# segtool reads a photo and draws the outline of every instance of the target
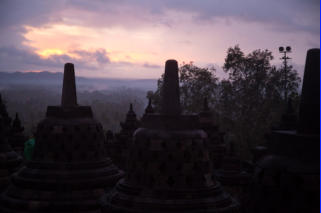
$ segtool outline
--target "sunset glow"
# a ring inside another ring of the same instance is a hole
[[[161,75],[164,62],[170,58],[175,58],[180,63],[193,61],[196,65],[204,67],[214,64],[218,71],[216,75],[221,76],[227,49],[238,44],[244,52],[248,53],[256,49],[268,49],[272,51],[275,57],[274,64],[280,64],[278,49],[279,45],[291,45],[293,50],[291,54],[291,63],[298,69],[303,69],[307,49],[319,47],[319,9],[312,4],[294,3],[289,8],[287,3],[280,3],[276,1],[264,2],[261,6],[253,5],[251,1],[246,1],[241,5],[226,3],[219,5],[207,2],[196,4],[190,0],[180,7],[176,2],[158,1],[149,4],[138,1],[129,2],[125,1],[119,3],[115,1],[101,2],[96,1],[90,2],[77,1],[73,2],[58,0],[55,4],[43,3],[40,9],[36,7],[38,1],[32,0],[30,4],[34,4],[35,8],[15,5],[17,12],[22,11],[27,15],[22,20],[8,13],[8,25],[3,30],[0,44],[4,51],[14,47],[17,54],[24,55],[19,62],[8,63],[8,59],[2,58],[2,69],[7,71],[16,70],[49,70],[61,72],[65,61],[74,62],[80,74],[86,76],[109,77],[146,78],[157,78]],[[11,50],[9,54],[3,52],[2,57],[13,54]],[[17,20],[16,25],[9,25],[13,20]],[[22,58],[29,58],[36,61],[31,62]],[[11,58],[21,58],[12,55]],[[248,9],[250,4],[253,11]]]
[[[38,51],[35,53],[39,54],[39,55],[47,58],[51,56],[52,55],[60,55],[64,54],[62,50],[56,49],[43,49],[45,50]]]

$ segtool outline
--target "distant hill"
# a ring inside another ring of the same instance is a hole
[[[40,72],[15,72],[11,73],[7,72],[0,72],[0,89],[3,88],[15,86],[36,86],[61,87],[63,78],[63,73],[57,72],[56,73],[45,71]],[[144,90],[155,90],[157,86],[157,79],[125,79],[103,78],[96,78],[76,77],[77,88],[81,90],[113,90],[119,88],[132,88]]]

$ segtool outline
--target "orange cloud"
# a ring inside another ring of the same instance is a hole
[[[90,27],[76,26],[58,24],[45,27],[37,28],[38,27],[25,26],[26,32],[23,36],[27,39],[24,44],[33,48],[37,54],[43,57],[48,57],[52,55],[60,55],[65,54],[69,56],[77,58],[79,56],[73,52],[76,50],[84,50],[92,53],[98,49],[104,49],[108,50],[110,61],[117,62],[142,63],[149,61],[154,62],[158,59],[153,56],[154,55],[149,53],[156,37],[147,31],[141,32],[130,33],[125,30],[120,28],[104,29],[91,29]]]
[[[47,58],[51,56],[52,55],[60,55],[67,54],[62,51],[63,50],[57,49],[46,49],[42,50],[36,51],[37,54],[45,58]]]

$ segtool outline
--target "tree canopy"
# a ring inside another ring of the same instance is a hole
[[[180,95],[182,108],[186,111],[196,113],[201,111],[202,107],[203,99],[207,98],[214,113],[219,116],[219,125],[234,136],[237,148],[240,154],[244,157],[248,156],[251,149],[256,145],[264,141],[264,135],[270,131],[272,126],[279,121],[282,113],[286,105],[286,94],[298,104],[298,90],[300,79],[296,70],[291,66],[277,68],[277,67],[270,64],[273,59],[272,51],[266,50],[255,50],[246,55],[237,45],[228,49],[223,69],[228,75],[227,79],[220,80],[216,77],[214,67],[202,68],[196,66],[192,63],[184,64],[179,68],[180,80]],[[154,93],[149,92],[148,96],[152,98],[157,110],[160,106],[160,94],[163,81],[163,75],[158,81],[158,88]]]

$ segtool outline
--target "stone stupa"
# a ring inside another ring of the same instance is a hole
[[[139,126],[139,122],[137,119],[136,114],[133,109],[133,105],[131,104],[130,103],[129,110],[126,115],[126,118],[124,122],[120,122],[121,130],[118,134],[115,135],[115,139],[114,143],[108,145],[110,146],[112,151],[110,154],[114,162],[120,169],[125,170],[126,170],[126,165],[128,153],[129,144],[131,143],[133,134],[135,131]]]
[[[1,195],[0,202],[0,212],[5,213],[29,213],[34,212],[67,213],[75,212],[80,213],[100,213],[99,201],[99,197],[111,188],[124,175],[113,164],[110,159],[106,154],[104,147],[104,134],[101,124],[95,120],[90,106],[79,106],[77,102],[74,65],[70,63],[65,64],[61,104],[61,106],[48,106],[45,119],[38,124],[35,141],[36,141],[33,155],[31,160],[27,162],[26,166],[12,176],[12,183],[6,192]]]
[[[162,109],[161,113],[146,113],[142,120],[142,127],[135,131],[129,153],[127,176],[119,181],[115,188],[109,194],[102,198],[103,213],[171,213],[178,212],[191,213],[238,212],[239,206],[222,188],[219,182],[215,180],[212,170],[211,162],[209,157],[207,145],[207,136],[205,132],[199,128],[199,124],[197,115],[182,115],[180,105],[179,97],[178,68],[177,61],[169,59],[166,63],[162,96]]]

